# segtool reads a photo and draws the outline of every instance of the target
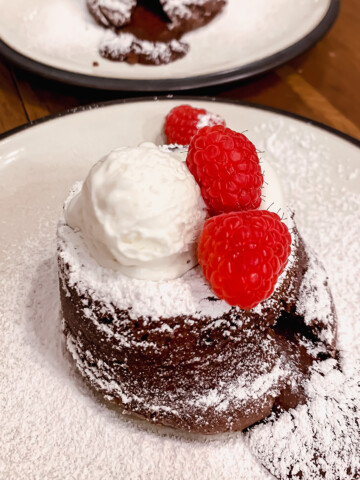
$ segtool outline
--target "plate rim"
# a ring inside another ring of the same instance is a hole
[[[324,17],[314,29],[298,41],[286,48],[264,58],[240,67],[207,74],[182,78],[152,79],[126,79],[88,75],[65,70],[45,64],[22,54],[8,45],[0,37],[0,56],[20,68],[51,80],[82,87],[106,90],[155,92],[176,90],[181,91],[190,89],[207,87],[251,78],[271,70],[287,62],[308,50],[327,34],[337,19],[340,8],[340,0],[330,0],[330,5]]]
[[[172,101],[182,101],[186,102],[199,101],[213,103],[228,104],[243,107],[252,108],[256,110],[261,110],[273,113],[289,118],[297,120],[308,125],[315,126],[348,142],[360,149],[360,140],[337,129],[323,123],[292,112],[287,111],[270,106],[234,99],[219,98],[208,96],[166,95],[161,96],[146,96],[122,99],[118,99],[102,102],[95,102],[90,104],[68,109],[61,112],[46,116],[40,118],[9,130],[0,135],[0,143],[4,140],[17,134],[50,121],[78,113],[87,112],[117,105],[121,105],[135,103],[157,101],[161,102]]]

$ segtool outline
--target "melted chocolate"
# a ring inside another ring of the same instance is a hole
[[[154,42],[169,42],[174,39],[179,40],[183,33],[177,28],[170,29],[171,24],[169,19],[163,10],[159,2],[160,1],[148,0],[140,0],[134,10],[130,23],[124,27],[117,30],[119,33],[124,32],[131,33],[139,39]]]

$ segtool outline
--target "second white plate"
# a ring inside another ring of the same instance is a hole
[[[129,65],[125,63],[105,61],[98,53],[98,43],[106,31],[97,25],[87,10],[85,0],[15,0],[11,2],[0,0],[0,53],[21,67],[53,79],[84,86],[107,89],[151,91],[179,90],[221,83],[252,76],[285,62],[314,45],[328,30],[336,18],[339,8],[339,0],[229,0],[224,12],[207,26],[186,35],[185,39],[190,45],[190,53],[182,59],[168,65],[158,66]]]

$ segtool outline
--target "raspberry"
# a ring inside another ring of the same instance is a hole
[[[264,180],[255,146],[243,135],[223,126],[204,127],[192,138],[186,162],[190,171],[193,175],[200,187],[203,198],[212,214],[217,214],[226,212],[256,209],[261,205],[261,189]]]
[[[204,109],[200,109],[194,108],[189,105],[182,105],[172,109],[166,117],[164,129],[168,144],[189,145],[192,137],[196,134],[199,129],[207,125],[225,125],[225,121],[219,116],[208,112]]]
[[[205,223],[198,247],[198,257],[205,276],[211,285],[216,295],[231,305],[247,309],[253,308],[262,301],[270,297],[274,290],[278,278],[286,266],[291,250],[291,236],[286,225],[282,223],[278,215],[272,212],[257,210],[258,211],[235,212],[223,214],[208,219]]]

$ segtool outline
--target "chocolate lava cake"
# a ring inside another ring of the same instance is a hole
[[[137,63],[155,65],[165,64],[183,57],[189,50],[188,44],[180,40],[185,33],[204,26],[217,16],[226,4],[226,0],[111,0],[87,0],[88,9],[99,24],[109,29],[108,33],[100,44],[100,53],[103,57],[115,61],[125,61],[131,64]]]
[[[121,406],[124,412],[146,419],[152,422],[192,432],[208,434],[243,430],[280,409],[287,410],[307,401],[304,387],[311,366],[335,355],[336,337],[336,316],[326,274],[313,251],[306,247],[292,220],[292,251],[287,267],[279,278],[273,295],[250,311],[231,306],[216,297],[201,273],[200,267],[195,267],[180,278],[161,282],[132,279],[100,266],[89,253],[84,243],[81,232],[75,231],[63,222],[58,227],[58,257],[63,326],[67,346],[84,378],[108,400]]]

